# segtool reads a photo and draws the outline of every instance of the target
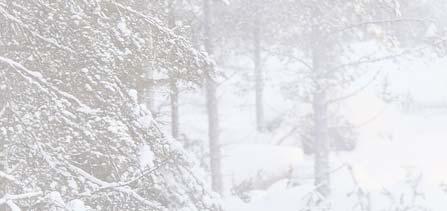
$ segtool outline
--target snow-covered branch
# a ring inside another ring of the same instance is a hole
[[[11,182],[12,182],[17,185],[21,186],[23,184],[19,181],[13,176],[2,171],[0,171],[0,178],[3,178]]]
[[[81,169],[81,168],[75,166],[67,162],[64,162],[69,169],[74,172],[81,176],[87,180],[92,182],[100,186],[98,190],[110,189],[123,193],[127,194],[140,202],[145,205],[153,208],[159,210],[163,207],[162,205],[153,201],[150,201],[146,199],[140,195],[134,190],[129,187],[124,187],[124,185],[120,183],[112,183],[106,182],[97,178]],[[86,196],[91,195],[91,193],[87,192],[81,194],[79,195]]]
[[[188,52],[189,55],[192,55],[197,56],[204,61],[208,65],[212,64],[212,59],[206,54],[202,52],[197,51],[195,48],[193,48],[189,41],[188,41],[183,37],[176,34],[170,29],[164,26],[160,22],[155,19],[135,10],[129,7],[117,2],[112,0],[111,2],[118,7],[124,10],[141,18],[146,22],[168,37],[173,42],[174,42],[184,50]]]
[[[72,95],[68,93],[61,90],[47,82],[39,72],[32,71],[28,69],[21,64],[11,59],[1,56],[0,57],[0,62],[1,62],[5,63],[13,68],[17,73],[30,82],[36,84],[42,91],[47,92],[50,90],[62,97],[81,107],[80,111],[87,111],[92,112],[95,111],[80,101],[79,99]],[[46,89],[42,88],[44,87],[48,88]]]
[[[28,193],[16,195],[7,194],[0,198],[0,205],[7,203],[9,201],[13,201],[25,199],[37,197],[43,195],[43,193],[41,192],[32,192]]]
[[[76,53],[75,51],[68,47],[60,44],[58,42],[51,38],[48,38],[36,32],[30,27],[22,21],[13,15],[12,15],[7,12],[8,10],[7,6],[1,3],[0,4],[0,14],[1,14],[6,18],[16,23],[16,24],[22,28],[26,29],[29,33],[35,37],[60,49],[67,51],[71,53]]]

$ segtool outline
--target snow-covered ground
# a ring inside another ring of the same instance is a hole
[[[445,150],[447,146],[447,108],[441,106],[447,104],[447,82],[447,73],[444,69],[447,63],[446,59],[428,59],[420,62],[387,63],[385,75],[390,82],[388,91],[399,98],[398,102],[386,102],[378,96],[383,78],[379,79],[351,98],[336,106],[336,110],[342,114],[354,124],[359,135],[357,148],[352,152],[340,152],[332,154],[332,168],[337,170],[332,174],[333,204],[334,210],[351,210],[359,200],[354,193],[349,196],[358,187],[369,194],[373,210],[378,210],[392,207],[391,198],[384,193],[388,192],[396,198],[411,193],[410,185],[405,182],[412,176],[421,174],[420,191],[427,194],[414,202],[441,211],[445,206],[446,195],[442,190],[440,185],[447,180],[447,154]],[[223,84],[225,92],[220,93],[220,115],[224,117],[221,122],[225,185],[227,189],[225,198],[226,208],[230,211],[245,211],[298,210],[302,208],[313,190],[312,171],[312,158],[303,154],[301,148],[293,142],[277,146],[277,139],[286,133],[286,129],[278,129],[272,132],[257,133],[253,127],[254,120],[253,105],[254,97],[252,92],[248,91],[242,93],[235,88],[235,81],[228,81]],[[195,138],[206,140],[205,110],[196,109],[205,102],[191,96],[184,100],[182,120],[182,129]],[[305,113],[307,107],[282,96],[278,85],[267,79],[266,94],[266,119],[271,120],[278,115],[288,114],[288,109],[299,107]],[[264,189],[258,189],[248,193],[251,198],[249,203],[231,195],[231,187],[245,181],[257,178],[279,178],[275,183]],[[291,185],[288,179],[282,175],[295,176],[299,181],[299,185]],[[267,78],[280,77],[273,68],[267,71]],[[292,170],[299,173],[288,174]],[[198,124],[185,124],[192,121]],[[359,86],[365,83],[360,80]],[[353,167],[351,172],[347,166]],[[358,185],[354,183],[353,176]]]

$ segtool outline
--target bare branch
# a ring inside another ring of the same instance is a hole
[[[265,48],[261,50],[263,50],[271,54],[283,57],[287,57],[286,58],[296,62],[300,63],[306,67],[307,69],[312,70],[313,70],[313,68],[311,64],[303,59],[299,57],[289,54],[285,54],[277,52],[275,52],[271,50]]]
[[[434,23],[435,21],[430,19],[410,18],[398,18],[396,19],[390,19],[378,20],[366,21],[352,24],[338,27],[333,31],[330,33],[338,33],[355,28],[361,27],[369,25],[376,25],[387,24],[402,23],[406,22],[413,23],[411,22],[424,23]]]
[[[297,131],[299,127],[297,126],[294,127],[288,132],[277,141],[276,142],[275,146],[276,145],[281,145],[286,139],[292,135]]]
[[[363,86],[356,90],[344,96],[337,98],[328,100],[326,103],[328,105],[341,101],[348,99],[355,96],[364,90],[368,87],[376,80],[379,75],[381,71],[380,70],[376,72],[376,73],[370,81]]]
[[[411,50],[407,50],[409,51],[403,51],[398,53],[385,56],[381,57],[374,58],[370,58],[366,57],[350,63],[342,64],[332,69],[333,71],[336,70],[350,67],[354,67],[366,64],[371,64],[394,59],[411,53]]]

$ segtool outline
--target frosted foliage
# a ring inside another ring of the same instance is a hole
[[[205,182],[189,169],[196,165],[187,158],[186,152],[172,149],[173,140],[167,138],[154,121],[151,114],[139,99],[136,81],[128,77],[137,74],[143,60],[151,60],[161,65],[178,66],[177,74],[185,80],[196,81],[208,60],[205,55],[195,50],[187,40],[175,34],[162,23],[137,11],[131,2],[123,3],[112,1],[61,1],[57,2],[5,1],[1,0],[0,5],[0,81],[1,85],[0,100],[0,211],[4,208],[15,210],[69,210],[74,211],[105,210],[183,210],[186,205],[190,211],[209,210],[219,210],[219,205]],[[156,49],[168,47],[177,54],[175,62],[164,59],[164,53]]]

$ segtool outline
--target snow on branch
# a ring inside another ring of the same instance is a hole
[[[179,44],[182,49],[186,51],[191,55],[197,56],[204,61],[206,65],[208,65],[212,64],[212,59],[209,58],[206,53],[200,52],[199,52],[194,48],[192,46],[185,38],[176,34],[170,29],[166,27],[161,23],[155,19],[151,17],[149,17],[133,9],[128,6],[123,5],[115,1],[111,1],[113,4],[120,8],[141,18],[146,22],[171,39],[176,40],[178,45]]]
[[[127,184],[131,184],[129,183],[112,183],[106,182],[97,178],[81,169],[81,168],[75,166],[67,162],[64,162],[69,169],[74,172],[80,175],[87,180],[88,180],[100,186],[99,190],[110,189],[123,193],[127,194],[142,203],[150,207],[157,209],[157,210],[162,209],[163,206],[160,204],[146,199],[140,195],[134,190],[129,187],[123,187]],[[87,192],[80,195],[87,196],[92,194]]]
[[[43,195],[43,192],[39,192],[41,191],[37,192],[32,192],[23,194],[15,195],[7,194],[0,198],[0,205],[8,203],[9,201],[13,201],[25,199],[36,197]]]
[[[73,173],[76,174],[84,179],[89,181],[99,186],[99,188],[93,192],[85,192],[78,195],[85,197],[91,196],[93,193],[98,192],[102,190],[109,189],[122,193],[126,194],[131,197],[135,199],[141,203],[156,210],[163,210],[163,206],[159,203],[155,201],[150,201],[140,195],[133,189],[127,186],[131,183],[136,181],[149,174],[152,173],[160,168],[166,164],[163,163],[156,167],[147,171],[140,176],[137,177],[126,182],[107,182],[97,178],[80,168],[72,164],[68,161],[62,161],[50,155],[41,147],[37,146],[39,150],[41,155],[44,156],[44,160],[51,166],[55,166],[58,165],[63,166]],[[59,171],[60,168],[54,168]]]
[[[48,43],[56,47],[69,52],[72,53],[76,53],[75,51],[70,48],[66,46],[64,46],[58,43],[54,39],[45,37],[34,31],[26,24],[22,21],[17,18],[13,15],[12,15],[7,12],[8,10],[6,5],[0,3],[0,14],[1,14],[6,18],[14,22],[20,26],[20,27],[25,29],[35,37],[36,37],[42,40],[43,41]]]
[[[12,182],[17,185],[20,186],[22,185],[21,182],[17,180],[14,176],[8,174],[2,171],[0,171],[0,178],[3,178],[7,180]]]
[[[6,63],[7,64],[13,68],[17,73],[30,82],[36,84],[42,91],[47,92],[50,90],[75,104],[76,104],[82,108],[78,111],[92,112],[96,111],[92,109],[88,106],[84,104],[78,99],[74,96],[66,92],[60,90],[56,87],[55,87],[46,81],[39,72],[32,71],[28,69],[21,64],[11,59],[0,56],[0,62]],[[43,88],[46,87],[47,89]]]

